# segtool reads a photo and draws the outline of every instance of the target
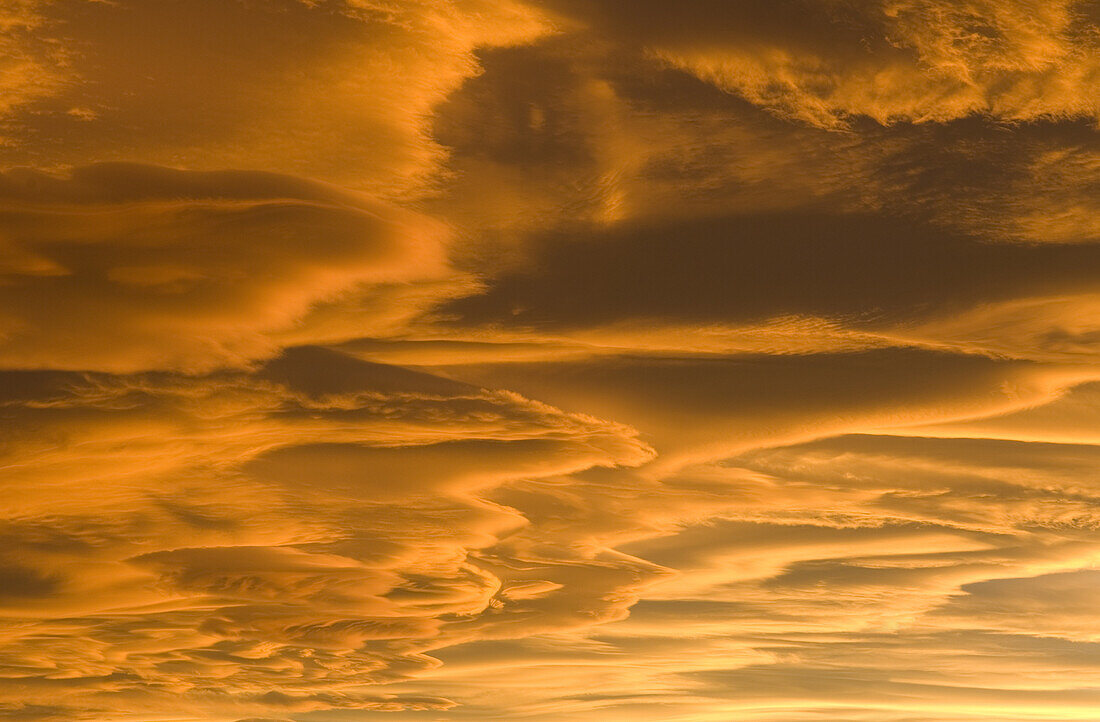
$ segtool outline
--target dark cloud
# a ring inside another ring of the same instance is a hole
[[[351,393],[367,390],[374,393],[455,396],[479,392],[476,387],[429,374],[390,365],[369,362],[317,347],[296,347],[285,350],[279,357],[265,363],[258,374],[259,378],[279,383],[294,391],[316,397]]]
[[[466,322],[555,328],[605,324],[640,319],[735,323],[788,315],[809,315],[839,318],[861,326],[907,321],[1014,298],[1095,292],[1100,250],[1092,246],[1043,246],[992,243],[886,215],[785,214],[743,215],[683,223],[566,229],[539,240],[526,267],[493,280],[487,292],[454,302],[448,308]]]

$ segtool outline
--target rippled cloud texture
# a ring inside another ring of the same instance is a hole
[[[305,722],[509,720],[576,722],[1091,720],[1100,714],[1100,2],[1060,0],[6,0],[0,13],[0,720],[65,722]]]

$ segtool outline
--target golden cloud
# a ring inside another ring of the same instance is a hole
[[[346,722],[384,714],[395,720],[525,719],[535,721],[1093,719],[1097,707],[1095,610],[1100,409],[1097,88],[1100,11],[1085,0],[761,0],[692,2],[576,0],[16,0],[0,8],[0,720],[111,722]]]

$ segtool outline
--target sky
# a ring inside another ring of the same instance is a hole
[[[19,722],[728,722],[1059,722],[1100,717],[1100,1],[1064,0],[0,0],[0,720]]]

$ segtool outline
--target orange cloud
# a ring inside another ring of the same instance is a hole
[[[435,222],[355,194],[281,176],[244,172],[198,173],[129,165],[103,165],[81,170],[68,179],[12,171],[5,182],[3,295],[1,364],[5,366],[123,370],[172,367],[197,368],[239,363],[275,352],[271,334],[290,328],[318,304],[331,303],[362,288],[427,283],[433,292],[461,287],[461,278],[446,264],[446,231]],[[358,317],[358,333],[370,331],[370,313]],[[392,322],[382,318],[376,328]]]
[[[1090,600],[1099,554],[1097,322],[1097,11],[1092,2],[999,0],[758,1],[354,0],[17,1],[0,10],[0,608],[0,719],[108,722],[345,722],[384,714],[395,720],[866,720],[1093,719],[1097,706],[1095,621]]]

